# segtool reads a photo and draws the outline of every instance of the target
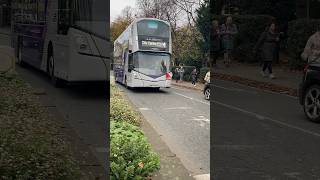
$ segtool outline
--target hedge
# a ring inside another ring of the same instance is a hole
[[[43,107],[35,99],[32,94],[30,87],[26,84],[16,75],[0,75],[0,150],[0,179],[19,179],[23,180],[32,179],[49,179],[54,180],[62,179],[69,180],[80,179],[80,169],[75,159],[72,155],[70,147],[58,130],[58,126],[51,118]]]
[[[143,133],[139,128],[126,122],[120,122],[112,121],[110,131],[111,141],[110,145],[111,149],[110,164],[110,170],[111,174],[110,179],[113,180],[126,180],[139,179],[143,180],[156,170],[160,168],[160,160],[159,156],[152,151],[151,147]]]
[[[261,34],[266,28],[274,18],[272,16],[264,15],[234,15],[236,16],[232,16],[233,20],[233,21],[237,26],[238,30],[238,34],[235,39],[234,58],[239,61],[244,62],[256,62],[259,60],[254,56],[253,49],[259,38]],[[213,19],[218,20],[220,24],[224,24],[226,20],[226,16],[220,16],[213,16]]]
[[[130,105],[130,103],[126,100],[125,96],[116,85],[112,81],[111,85],[110,112],[111,127],[110,130],[110,134],[111,140],[110,145],[111,149],[110,154],[110,180],[139,180],[145,179],[149,176],[154,172],[160,168],[160,158],[157,154],[152,151],[151,146],[147,141],[147,139],[143,133],[138,127],[141,121],[140,116]]]
[[[299,68],[303,63],[301,59],[301,54],[303,51],[309,37],[316,32],[319,27],[320,29],[320,20],[316,20],[298,19],[300,20],[296,20],[289,22],[288,36],[287,47],[287,54],[291,57],[289,62],[292,67]]]
[[[133,109],[123,97],[123,94],[121,93],[119,88],[113,83],[111,83],[111,91],[110,102],[111,106],[110,111],[110,120],[113,121],[125,121],[130,123],[134,125],[139,125],[140,123],[140,121],[138,113],[134,110]]]

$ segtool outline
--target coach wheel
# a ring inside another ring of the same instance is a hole
[[[62,87],[64,85],[63,81],[55,76],[54,71],[55,65],[54,61],[54,57],[51,55],[50,55],[48,63],[48,73],[51,79],[51,83],[56,87]]]

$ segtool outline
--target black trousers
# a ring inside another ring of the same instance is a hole
[[[271,75],[272,73],[272,61],[265,61],[263,62],[263,66],[262,69],[264,73],[267,68],[269,72]]]
[[[211,50],[210,53],[210,64],[211,66],[215,66],[217,62],[217,60],[219,56],[219,52],[217,51],[216,51]]]

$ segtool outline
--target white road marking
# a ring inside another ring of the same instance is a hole
[[[200,122],[200,124],[198,124],[202,127],[205,127],[206,123],[209,123],[210,125],[210,120],[206,118],[203,116],[198,116],[193,118],[190,120]]]
[[[206,122],[210,122],[210,120],[206,118],[194,118],[191,120],[196,121],[201,121]]]
[[[150,108],[142,107],[143,108],[139,108],[139,110],[144,111],[150,111],[151,109]]]
[[[267,120],[286,127],[300,131],[307,134],[315,136],[320,137],[320,134],[315,132],[304,129],[287,123],[279,121],[269,117],[265,116],[252,112],[242,109],[241,108],[230,105],[216,101],[213,101],[213,103],[214,103],[221,106],[231,109],[241,112],[245,114],[247,114],[256,118],[260,120]]]
[[[174,94],[178,95],[191,100],[204,104],[211,106],[210,105],[210,103],[199,100],[185,95],[178,93],[174,92]]]
[[[203,175],[198,175],[192,177],[196,180],[210,180],[210,174],[201,174]]]
[[[190,107],[174,107],[170,108],[164,108],[164,110],[184,110],[193,109]]]

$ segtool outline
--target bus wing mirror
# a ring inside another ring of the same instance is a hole
[[[128,70],[130,73],[134,68],[134,66],[133,65],[129,65]]]

